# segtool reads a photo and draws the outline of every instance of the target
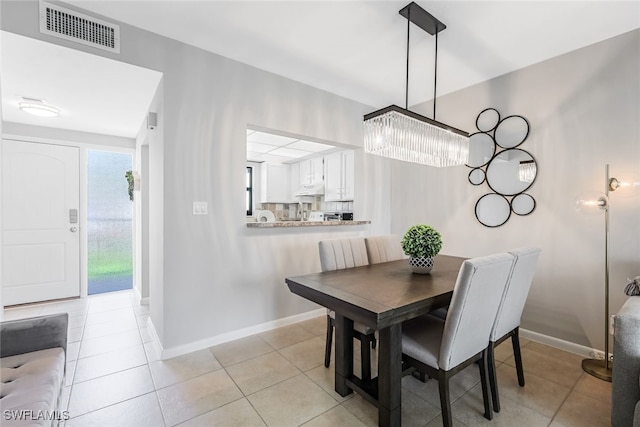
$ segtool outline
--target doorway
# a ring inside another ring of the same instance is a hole
[[[131,289],[133,285],[133,192],[129,190],[127,175],[133,168],[132,154],[108,151],[87,150],[87,291],[88,295]]]
[[[80,296],[80,258],[79,218],[80,212],[79,175],[79,151],[77,147],[9,140],[2,140],[2,204],[3,208],[2,229],[2,260],[3,270],[2,279],[3,305],[12,305]]]

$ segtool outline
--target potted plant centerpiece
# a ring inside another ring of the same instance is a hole
[[[428,274],[431,270],[433,266],[433,259],[439,252],[442,246],[441,234],[431,226],[422,224],[418,224],[410,227],[405,234],[401,242],[404,253],[410,257],[409,260],[413,273]]]

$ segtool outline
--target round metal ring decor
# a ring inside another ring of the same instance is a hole
[[[486,132],[477,132],[469,136],[469,158],[466,166],[475,168],[484,166],[488,164],[495,154],[497,146],[492,135]]]
[[[527,192],[533,185],[537,177],[538,165],[534,157],[527,151],[520,147],[529,136],[530,126],[526,118],[519,115],[511,115],[501,119],[500,113],[494,108],[486,108],[479,113],[476,119],[476,126],[479,131],[470,136],[469,151],[469,160],[466,166],[472,169],[469,173],[468,180],[473,186],[479,186],[486,182],[492,193],[485,194],[475,204],[475,215],[479,222],[488,227],[498,227],[505,224],[513,213],[519,216],[530,215],[536,209],[536,200]]]
[[[495,133],[494,137],[496,144],[503,148],[513,148],[518,146],[524,142],[528,136],[529,132],[529,124],[525,117],[517,115],[514,115],[503,118],[495,129]]]
[[[487,108],[479,113],[476,120],[476,127],[479,131],[484,132],[490,132],[494,130],[497,126],[500,121],[500,114],[496,109],[492,108]]]
[[[509,219],[511,215],[511,207],[509,202],[506,197],[496,193],[488,193],[481,197],[477,202],[475,208],[475,215],[479,222],[487,227],[498,227],[505,224]]]
[[[534,211],[536,206],[536,202],[534,198],[530,195],[526,193],[521,193],[512,198],[511,203],[511,209],[514,214],[522,216],[528,215]]]
[[[476,168],[471,170],[468,177],[469,182],[473,185],[481,185],[484,181],[485,183],[486,175],[485,171],[481,168]]]

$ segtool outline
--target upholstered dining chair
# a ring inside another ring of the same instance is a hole
[[[538,259],[541,252],[540,248],[520,248],[509,252],[515,259],[509,282],[505,289],[491,333],[488,351],[488,371],[494,412],[499,412],[500,408],[494,351],[496,346],[511,337],[513,351],[519,385],[523,387],[525,383],[519,339],[519,329],[521,317],[524,307],[535,272]]]
[[[493,416],[487,381],[488,343],[503,293],[510,275],[514,259],[513,255],[504,253],[467,260],[461,266],[454,289],[446,320],[431,316],[422,316],[403,323],[402,330],[403,372],[409,372],[410,366],[438,380],[443,424],[446,427],[452,426],[449,381],[451,377],[476,361],[479,363],[485,418],[491,420]]]
[[[401,244],[401,237],[397,235],[392,234],[390,235],[370,236],[365,238],[365,242],[369,263],[374,264],[404,259],[408,258],[404,253]]]
[[[354,238],[325,240],[319,242],[319,251],[322,271],[331,271],[361,266],[369,264],[364,237]],[[367,380],[371,379],[371,354],[370,349],[373,344],[375,349],[375,330],[357,322],[354,322],[354,336],[361,341],[361,357],[362,379]],[[335,315],[334,311],[327,309],[327,330],[325,350],[325,367],[329,367],[333,337]]]

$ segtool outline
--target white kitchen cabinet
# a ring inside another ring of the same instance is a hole
[[[325,201],[352,201],[354,197],[354,153],[351,149],[327,154],[324,161],[325,169],[324,173],[325,179]]]
[[[260,197],[260,203],[285,203],[289,202],[291,198],[289,180],[289,165],[272,163],[262,163],[261,168]]]
[[[299,162],[299,185],[318,183],[323,181],[323,157],[319,156],[314,158],[303,160]]]

